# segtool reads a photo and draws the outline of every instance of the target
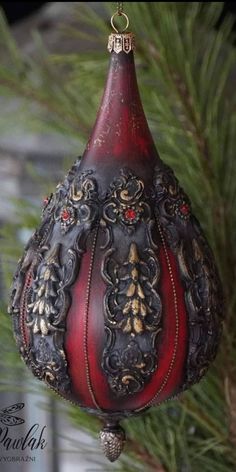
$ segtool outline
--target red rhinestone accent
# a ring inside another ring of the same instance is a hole
[[[43,200],[43,206],[46,206],[47,205],[49,201],[49,197],[45,197]]]
[[[135,210],[131,209],[127,209],[124,214],[126,220],[133,221],[136,217],[137,215]]]
[[[180,205],[180,209],[179,207],[181,213],[185,216],[187,216],[189,214],[190,210],[190,208],[188,204],[184,203]]]
[[[69,210],[65,209],[63,211],[62,209],[61,216],[62,220],[67,221],[70,217],[71,215]]]

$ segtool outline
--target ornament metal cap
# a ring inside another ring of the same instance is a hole
[[[110,53],[113,52],[117,53],[117,54],[121,52],[130,53],[131,51],[135,51],[135,38],[133,33],[132,32],[128,32],[126,33],[112,33],[109,35],[107,48]]]

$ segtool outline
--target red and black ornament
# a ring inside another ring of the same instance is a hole
[[[61,184],[45,203],[41,224],[28,242],[14,278],[10,311],[12,315],[16,340],[23,359],[35,375],[63,397],[104,420],[104,427],[100,434],[103,451],[111,461],[116,460],[124,446],[125,434],[119,423],[121,419],[135,414],[176,395],[200,380],[215,357],[222,328],[222,291],[213,255],[197,220],[192,214],[189,199],[181,188],[171,169],[160,160],[146,121],[137,86],[133,54],[134,40],[132,33],[114,33],[110,35],[108,48],[111,53],[110,67],[102,102],[92,134],[82,158],[77,160]]]

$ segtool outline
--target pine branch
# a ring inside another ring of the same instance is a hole
[[[73,130],[78,131],[78,128],[82,134],[87,135],[89,131],[87,127],[85,127],[82,123],[78,123],[76,119],[71,119],[63,113],[63,111],[58,108],[55,103],[50,102],[47,98],[40,96],[38,92],[33,90],[29,88],[22,87],[19,82],[17,82],[11,79],[5,79],[0,76],[0,85],[7,88],[7,89],[12,91],[16,96],[24,97],[26,99],[39,105],[49,112],[65,122],[65,124]]]
[[[156,459],[151,455],[148,452],[148,451],[135,441],[128,439],[127,438],[127,442],[126,447],[127,451],[133,451],[136,460],[138,460],[142,463],[148,468],[146,472],[167,472],[167,468],[166,470],[162,465],[157,463]]]
[[[189,121],[188,122],[188,129],[192,134],[193,138],[195,139],[196,145],[199,151],[199,155],[203,158],[205,168],[207,173],[207,177],[211,180],[214,176],[212,167],[210,159],[210,152],[208,146],[208,144],[201,127],[199,125],[195,112],[191,96],[186,85],[183,81],[181,77],[177,74],[170,70],[170,75],[176,87],[177,92],[181,100],[184,109],[186,113],[186,117]]]
[[[181,122],[185,131],[191,134],[196,142],[196,146],[199,152],[200,159],[202,158],[205,170],[206,170],[207,176],[210,180],[214,177],[210,159],[210,153],[207,141],[201,128],[195,112],[191,95],[183,78],[167,64],[166,67],[167,73],[169,78],[172,82],[175,88],[177,94],[181,102],[184,114],[181,118]],[[149,49],[154,59],[159,63],[160,61],[160,56],[154,45],[150,42],[147,46]]]

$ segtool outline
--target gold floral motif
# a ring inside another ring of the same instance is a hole
[[[149,222],[150,216],[150,210],[145,200],[144,189],[144,182],[133,174],[132,172],[125,172],[125,170],[121,170],[120,175],[114,181],[111,187],[111,190],[108,195],[103,208],[103,213],[104,223],[106,226],[110,224],[119,223],[128,232],[134,232],[137,224],[143,221]]]

